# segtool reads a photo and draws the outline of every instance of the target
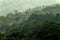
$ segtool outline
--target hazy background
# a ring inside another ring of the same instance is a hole
[[[17,10],[22,11],[29,8],[33,8],[40,5],[46,5],[51,4],[55,4],[60,2],[60,0],[0,0],[0,17],[1,15],[5,15],[9,12],[10,12],[14,10]]]

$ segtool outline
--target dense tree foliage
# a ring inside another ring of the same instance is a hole
[[[23,12],[19,12],[16,10],[13,11],[15,12],[11,12],[9,13],[5,16],[0,16],[0,39],[3,40],[60,40],[60,5],[59,5],[55,4],[57,5],[48,6],[42,7],[44,8],[38,7],[37,7],[33,9],[29,9]]]

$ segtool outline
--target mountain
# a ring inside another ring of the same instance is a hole
[[[4,30],[7,28],[7,30],[9,28],[13,28],[11,27],[15,28],[13,27],[20,25],[22,22],[23,25],[21,26],[25,25],[29,25],[29,27],[32,23],[37,22],[37,23],[40,22],[38,23],[45,22],[46,22],[54,20],[59,22],[60,18],[59,20],[60,14],[59,16],[60,10],[60,5],[59,5],[55,4],[57,5],[46,6],[41,8],[41,6],[39,6],[33,9],[27,9],[26,11],[22,12],[20,12],[16,10],[13,11],[15,12],[11,12],[6,15],[7,16],[1,16],[0,19],[0,29],[1,27],[0,31],[1,29]],[[37,15],[41,15],[42,16],[37,16]],[[53,14],[58,14],[56,15],[55,15]],[[32,18],[31,16],[32,14]],[[56,19],[55,17],[56,16]],[[31,18],[30,19],[30,17],[31,17]],[[25,21],[26,21],[26,22],[25,23]],[[3,25],[4,25],[4,26],[3,27]],[[8,26],[9,27],[7,27],[7,26]]]
[[[26,40],[26,38],[31,40],[35,39],[38,40],[42,39],[40,40],[52,40],[50,39],[55,40],[59,39],[60,40],[60,15],[59,11],[60,9],[60,5],[56,5],[58,4],[54,5],[45,6],[41,8],[40,6],[33,9],[27,9],[27,10],[23,12],[20,12],[16,10],[12,11],[14,12],[10,12],[5,16],[0,16],[0,34],[1,36],[0,37],[4,38],[3,37],[5,38],[6,36],[7,40],[11,38],[13,39],[13,38],[17,40],[20,39],[18,40],[23,39],[25,38]],[[3,34],[2,35],[2,33],[3,33]],[[48,38],[47,39],[47,37],[48,37]]]

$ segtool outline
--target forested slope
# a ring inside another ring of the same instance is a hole
[[[3,40],[60,40],[60,5],[56,4],[55,5],[47,6],[43,7],[45,8],[41,7],[43,8],[37,7],[33,9],[29,9],[23,12],[19,12],[16,10],[13,11],[15,12],[11,12],[9,13],[5,16],[0,16],[0,39]]]

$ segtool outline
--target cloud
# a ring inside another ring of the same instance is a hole
[[[3,15],[4,15],[8,12],[12,11],[12,10],[16,9],[21,11],[27,9],[27,8],[31,8],[41,5],[45,5],[57,3],[60,1],[58,0],[0,0],[0,14]],[[1,14],[1,13],[2,13],[3,14]]]

